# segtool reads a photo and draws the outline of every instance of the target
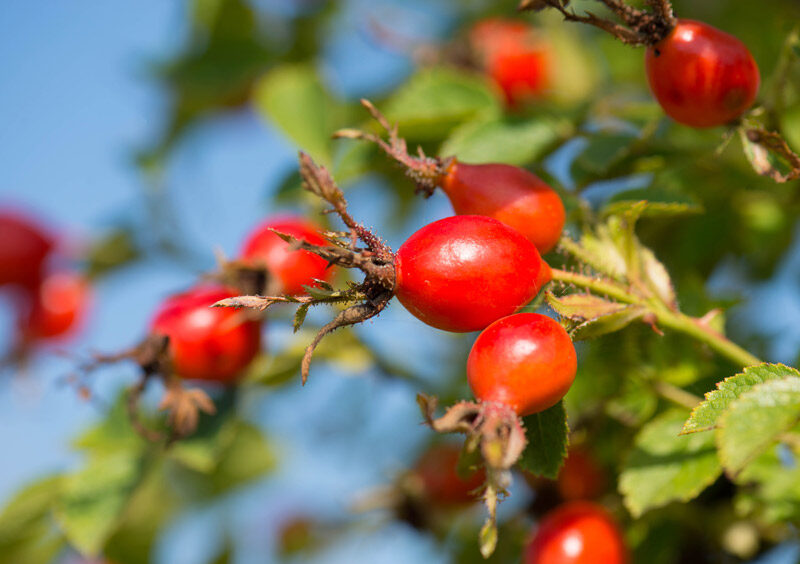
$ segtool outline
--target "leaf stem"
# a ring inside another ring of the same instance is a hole
[[[583,288],[599,295],[605,295],[627,304],[637,304],[647,307],[656,317],[656,322],[661,325],[690,336],[707,345],[718,353],[732,362],[741,366],[748,366],[761,363],[761,360],[697,319],[654,303],[635,294],[622,284],[603,278],[598,278],[558,269],[552,269],[553,280]]]

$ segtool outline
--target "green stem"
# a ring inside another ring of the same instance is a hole
[[[620,302],[645,306],[656,316],[658,324],[690,336],[707,345],[721,355],[740,366],[749,366],[763,362],[755,356],[698,320],[680,312],[674,311],[635,294],[628,288],[621,284],[607,279],[593,277],[557,269],[552,269],[553,280],[569,284],[589,290],[597,295],[605,295]]]

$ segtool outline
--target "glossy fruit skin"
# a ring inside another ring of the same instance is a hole
[[[169,297],[158,310],[151,324],[151,334],[169,336],[169,350],[173,372],[185,379],[212,381],[226,383],[233,382],[259,352],[261,331],[259,323],[245,319],[243,311],[231,308],[212,308],[211,305],[222,299],[235,296],[231,290],[217,286],[198,286],[184,293]]]
[[[278,216],[267,220],[258,226],[245,241],[240,256],[242,260],[254,266],[264,266],[269,274],[279,280],[281,293],[292,295],[306,294],[303,285],[314,285],[314,279],[328,280],[332,272],[324,259],[307,250],[290,251],[288,244],[270,230],[270,228],[290,235],[315,245],[327,245],[327,241],[320,235],[320,230],[317,226],[301,217],[287,216]]]
[[[568,501],[577,500],[588,500],[598,497],[605,490],[606,480],[604,471],[590,451],[580,447],[571,447],[558,476],[556,485],[561,498]]]
[[[43,264],[54,245],[54,241],[51,235],[34,220],[20,213],[9,210],[0,210],[0,285],[9,284],[15,284],[31,288],[35,288],[41,278]]]
[[[539,275],[537,279],[537,285],[540,290],[544,288],[546,285],[552,281],[553,277],[552,269],[547,262],[543,260]]]
[[[480,330],[496,320],[512,313],[530,301],[538,292],[537,281],[542,261],[534,245],[519,233],[501,222],[485,216],[459,215],[438,220],[418,230],[398,249],[395,258],[396,283],[395,294],[408,311],[427,324],[446,331],[465,332]]]
[[[464,480],[457,472],[460,450],[457,446],[449,444],[433,445],[423,453],[415,465],[413,472],[422,482],[424,496],[426,500],[440,506],[453,506],[472,502],[476,500],[475,491],[484,483],[485,473],[483,469],[477,470]]]
[[[504,164],[483,164],[473,165],[452,161],[441,184],[457,214],[485,215],[503,222],[521,233],[531,241],[543,255],[558,244],[567,217],[560,197],[552,188],[534,174],[521,168]]]
[[[58,272],[46,276],[32,296],[32,303],[28,311],[21,316],[19,322],[19,331],[24,341],[35,341],[66,336],[78,329],[85,318],[89,305],[91,291],[88,281],[81,275],[69,272]]]
[[[477,338],[470,352],[467,363],[467,374],[468,382],[476,398],[483,402],[493,402],[508,405],[521,417],[545,410],[559,401],[568,391],[574,379],[577,368],[577,358],[573,344],[563,327],[547,316],[535,313],[520,313],[498,320],[485,329]]]
[[[516,107],[524,102],[541,96],[550,87],[550,48],[540,39],[529,25],[515,20],[487,19],[479,22],[470,30],[469,38],[471,47],[485,71],[497,84],[502,91],[509,106]]]
[[[588,502],[568,502],[546,515],[539,523],[534,537],[527,546],[524,560],[524,564],[626,564],[630,559],[620,530],[612,518],[601,506]]]
[[[647,75],[651,90],[666,113],[677,122],[696,128],[703,128],[724,125],[736,119],[752,105],[758,92],[760,81],[759,69],[747,47],[737,38],[702,22],[682,19],[665,39],[647,49],[645,61]]]

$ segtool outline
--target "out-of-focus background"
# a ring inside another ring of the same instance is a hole
[[[141,340],[154,311],[165,296],[190,286],[198,275],[215,267],[215,251],[234,257],[247,233],[266,215],[285,210],[316,213],[313,203],[298,194],[292,176],[301,132],[271,120],[262,77],[281,65],[309,63],[333,98],[351,103],[344,126],[367,122],[352,102],[364,96],[381,100],[416,72],[423,47],[453,42],[467,23],[490,12],[515,17],[512,3],[435,1],[147,0],[124,3],[26,1],[0,5],[0,205],[25,210],[57,233],[78,267],[105,265],[106,256],[137,255],[130,263],[110,266],[93,280],[91,308],[83,328],[69,340],[43,346],[22,363],[3,368],[0,384],[0,506],[31,479],[80,467],[85,457],[70,441],[101,419],[136,373],[134,365],[103,368],[89,378],[90,398],[82,398],[69,375],[94,351],[119,351]],[[415,395],[421,384],[450,397],[468,397],[465,386],[457,382],[472,336],[453,338],[419,323],[397,304],[355,332],[361,340],[413,379],[387,374],[359,347],[318,365],[304,388],[296,377],[283,385],[253,388],[239,407],[239,415],[262,429],[275,463],[262,478],[220,496],[196,497],[168,523],[150,551],[152,563],[204,564],[231,547],[232,563],[276,562],[276,537],[281,524],[295,516],[312,516],[336,530],[322,549],[302,556],[302,562],[453,562],[460,537],[437,539],[380,513],[354,519],[350,507],[359,494],[386,483],[412,463],[432,434],[421,423]],[[797,200],[786,187],[769,186],[738,161],[725,178],[711,167],[691,180],[714,184],[682,187],[703,203],[714,227],[690,223],[666,245],[667,258],[692,282],[695,302],[733,305],[727,316],[732,336],[771,361],[796,364],[800,342],[800,247],[797,243]],[[555,17],[523,17],[553,33],[574,76],[575,109],[612,96],[619,89],[632,104],[650,104],[639,68],[642,56],[590,31],[568,28]],[[346,183],[353,215],[379,231],[394,248],[424,223],[452,213],[445,196],[414,200],[396,172],[394,177],[371,173]],[[768,77],[795,9],[790,1],[766,0],[757,8],[739,0],[687,1],[674,3],[682,15],[706,20],[737,35],[750,46]],[[620,190],[648,186],[664,165],[641,171],[622,170],[591,182],[592,166],[576,169],[573,161],[613,119],[604,113],[578,127],[574,136],[584,139],[536,153],[537,167],[549,173],[566,193],[580,191],[597,206]],[[284,351],[300,342],[291,332],[291,311],[279,310],[265,328],[267,350]],[[518,479],[500,516],[517,514],[535,495]],[[780,544],[757,562],[797,562],[800,550],[792,542]],[[15,326],[7,295],[0,309],[1,341],[11,343]],[[674,226],[646,227],[656,250]],[[717,132],[696,135],[697,154],[707,155]],[[478,506],[458,517],[465,529],[481,519]],[[541,116],[563,121],[570,114],[545,107]],[[797,142],[800,114],[796,105],[791,123]],[[331,313],[320,309],[309,318],[318,325]],[[232,27],[214,36],[218,16]],[[693,237],[702,249],[683,262],[677,257],[690,255]],[[441,138],[424,132],[418,138],[429,143]],[[519,143],[537,144],[536,132]]]

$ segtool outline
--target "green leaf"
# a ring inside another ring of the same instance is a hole
[[[662,263],[658,260],[650,249],[645,247],[640,246],[639,252],[641,261],[642,277],[650,290],[667,306],[677,309],[677,298],[670,275]]]
[[[123,390],[118,395],[113,406],[108,411],[105,418],[94,426],[90,428],[72,442],[74,446],[92,456],[111,454],[120,452],[129,453],[143,451],[147,444],[145,440],[133,430],[126,406],[127,398],[127,391]]]
[[[93,242],[87,253],[87,274],[92,278],[97,278],[129,264],[140,258],[141,252],[135,240],[133,230],[126,228],[119,228],[111,231]]]
[[[423,70],[414,76],[389,99],[384,109],[390,122],[399,124],[400,134],[414,140],[435,140],[440,139],[456,126],[475,118],[480,114],[486,117],[500,113],[500,104],[495,92],[483,76],[443,67]]]
[[[773,379],[757,385],[739,396],[720,417],[716,437],[721,459],[726,470],[735,474],[777,440],[780,434],[789,430],[800,420],[800,377],[790,376],[781,379]]]
[[[209,477],[211,481],[211,487],[218,495],[262,477],[271,471],[275,466],[276,458],[270,443],[258,428],[251,424],[239,421],[236,426],[233,441],[223,453],[217,466]]]
[[[716,426],[720,417],[737,398],[755,386],[769,380],[783,378],[787,376],[800,376],[800,372],[785,365],[766,363],[745,368],[742,373],[734,375],[717,384],[717,389],[705,394],[705,400],[694,409],[683,427],[682,434],[711,430]]]
[[[642,428],[634,440],[634,448],[628,456],[620,476],[619,489],[623,496],[625,505],[634,517],[638,517],[648,510],[676,501],[690,501],[718,478],[722,471],[715,449],[713,436],[706,434],[683,436],[678,434],[687,412],[680,410],[672,410],[657,417]]]
[[[566,412],[562,400],[552,407],[542,412],[525,417],[523,421],[525,427],[528,444],[518,463],[520,468],[534,475],[555,479],[566,456],[569,439],[569,429]]]
[[[546,119],[515,122],[507,119],[483,119],[469,122],[455,129],[440,149],[440,154],[444,157],[456,156],[462,162],[474,164],[497,162],[521,166],[532,162],[544,155],[547,150],[567,133],[568,126]]]
[[[93,458],[85,469],[64,479],[63,490],[55,508],[55,516],[63,531],[73,546],[85,555],[95,556],[99,554],[109,536],[114,532],[131,497],[143,477],[143,462],[141,458],[124,452]]]
[[[616,312],[591,319],[584,322],[574,327],[570,332],[571,337],[575,340],[585,340],[595,338],[610,333],[618,331],[640,318],[647,312],[646,308],[636,305],[628,305]]]
[[[218,465],[226,450],[234,441],[237,428],[237,420],[233,418],[234,414],[235,402],[234,393],[221,398],[215,398],[215,405],[218,411],[214,416],[200,418],[197,430],[191,435],[174,444],[169,452],[169,456],[187,467],[199,472],[210,473]]]
[[[302,150],[308,153],[316,160],[326,165],[330,164],[332,147],[331,136],[335,129],[335,107],[313,67],[305,65],[286,65],[273,70],[257,82],[254,94],[254,102],[257,109],[262,116],[277,127]]]
[[[739,495],[739,501],[748,496],[753,498],[755,502],[761,506],[761,512],[765,520],[770,523],[782,524],[800,519],[800,466],[796,463],[787,465],[779,455],[779,446],[770,448],[747,465],[735,478],[736,483],[747,488],[742,488]]]
[[[623,158],[629,154],[631,147],[638,138],[628,133],[603,132],[590,137],[584,151],[578,156],[573,165],[593,175],[602,175]]]
[[[704,209],[691,197],[677,193],[673,190],[661,190],[654,188],[639,188],[621,192],[614,195],[603,208],[603,214],[608,216],[622,214],[636,206],[644,206],[640,213],[642,217],[676,216],[701,213]]]
[[[551,292],[546,292],[545,298],[549,306],[553,308],[559,315],[568,319],[582,321],[593,319],[606,315],[616,313],[626,308],[626,305],[609,301],[594,295],[588,294],[572,294],[561,297],[557,297]]]
[[[0,514],[0,546],[14,541],[17,537],[26,535],[28,529],[48,515],[52,505],[60,493],[63,481],[62,476],[51,476],[35,482],[27,486],[12,498]]]

